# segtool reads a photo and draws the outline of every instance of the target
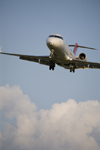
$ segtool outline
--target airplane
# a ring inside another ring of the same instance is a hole
[[[77,43],[74,45],[67,45],[67,44],[62,36],[58,34],[52,34],[47,38],[46,42],[47,46],[49,49],[51,51],[49,56],[39,56],[25,55],[19,54],[5,53],[0,51],[1,54],[3,54],[17,56],[19,57],[19,59],[30,61],[37,62],[37,63],[49,66],[49,70],[54,70],[56,63],[59,66],[63,67],[70,70],[70,72],[75,72],[75,69],[86,69],[91,68],[100,69],[100,63],[93,62],[89,62],[87,61],[87,57],[85,53],[80,53],[78,57],[76,57],[76,52],[78,48],[83,48],[95,50],[97,49],[88,47],[83,46],[79,46]],[[70,48],[70,47],[74,47],[74,48],[73,52]]]

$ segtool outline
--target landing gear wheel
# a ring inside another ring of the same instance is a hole
[[[75,72],[75,68],[73,67],[72,67],[69,69],[71,70],[69,71],[74,73]]]
[[[49,70],[51,70],[51,66],[49,66]]]
[[[54,66],[49,66],[49,70],[54,70]]]
[[[52,70],[54,70],[54,66],[52,66]]]
[[[75,68],[73,68],[73,74],[75,72]]]
[[[50,63],[49,70],[54,70],[55,66],[55,62],[51,61]]]
[[[72,68],[70,68],[70,72],[72,72]]]

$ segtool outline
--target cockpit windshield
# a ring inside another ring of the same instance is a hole
[[[51,35],[48,37],[53,37],[58,38],[63,40],[63,37],[62,37],[58,35]]]

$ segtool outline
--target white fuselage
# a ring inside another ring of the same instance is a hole
[[[56,57],[60,59],[60,58],[63,59],[61,58],[68,60],[72,58],[76,58],[75,57],[72,51],[66,43],[61,35],[56,34],[52,34],[54,35],[51,35],[48,37],[46,42],[48,47],[52,53],[54,53]]]

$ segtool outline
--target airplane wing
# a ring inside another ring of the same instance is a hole
[[[70,69],[70,65],[74,66],[75,69],[86,69],[91,68],[100,69],[100,63],[92,62],[85,61],[77,59],[63,60],[56,59],[54,60],[49,56],[38,56],[28,55],[16,54],[8,53],[0,52],[0,54],[10,55],[14,56],[18,56],[19,58],[20,59],[30,61],[37,62],[37,63],[45,65],[50,66],[54,65],[54,62],[61,66],[65,67],[66,68]]]
[[[86,69],[91,68],[100,69],[100,63],[92,62],[85,61],[77,59],[69,59],[71,60],[67,60],[63,61],[64,65],[73,65],[75,69]]]
[[[8,53],[0,52],[0,54],[10,55],[14,56],[18,56],[19,58],[20,59],[30,61],[36,62],[41,64],[48,65],[48,66],[52,65],[53,61],[50,57],[51,56],[38,56],[26,55],[18,54]]]

